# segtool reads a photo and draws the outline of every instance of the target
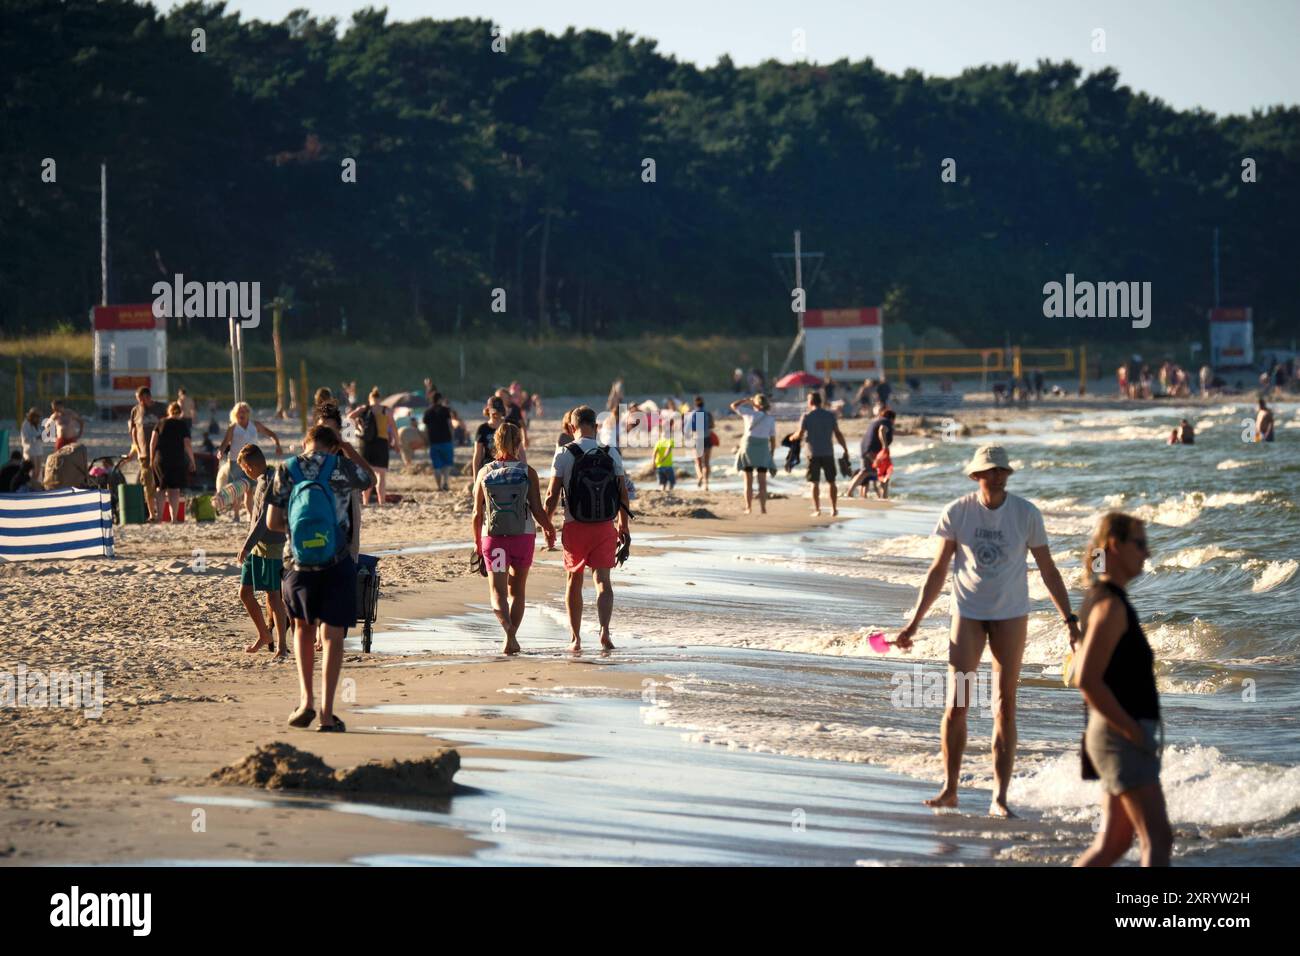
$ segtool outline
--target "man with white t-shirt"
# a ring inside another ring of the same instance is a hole
[[[945,780],[942,792],[924,803],[935,808],[957,807],[959,774],[966,741],[966,717],[986,639],[992,653],[994,719],[993,748],[995,791],[990,808],[991,816],[1013,817],[1006,800],[1016,745],[1015,709],[1018,678],[1026,640],[1029,605],[1026,553],[1032,553],[1048,593],[1069,629],[1071,645],[1080,639],[1077,615],[1072,614],[1068,592],[1051,556],[1041,512],[1031,502],[1005,491],[1006,480],[1013,472],[1003,446],[980,446],[964,470],[968,477],[979,482],[979,490],[947,505],[934,531],[943,542],[931,566],[910,623],[895,638],[899,648],[909,648],[917,628],[941,591],[953,556],[953,606],[946,708],[941,727]]]

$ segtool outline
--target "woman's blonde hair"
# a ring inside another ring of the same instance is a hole
[[[168,406],[168,416],[173,418],[182,416],[182,407],[181,403],[177,401],[173,401]]]
[[[754,396],[753,401],[754,406],[763,411],[767,411],[770,407],[770,403],[766,395],[759,393]]]
[[[1102,516],[1087,545],[1083,557],[1083,579],[1085,586],[1091,586],[1094,582],[1094,574],[1104,573],[1104,565],[1094,573],[1094,561],[1099,552],[1103,556],[1109,539],[1114,538],[1123,543],[1129,541],[1144,522],[1134,516],[1118,511],[1111,511]]]
[[[237,424],[240,411],[248,411],[251,419],[251,406],[246,402],[239,402],[232,407],[229,417],[229,424],[233,425]]]
[[[378,399],[381,394],[378,386],[373,386],[369,393],[370,398]]]
[[[510,423],[504,423],[495,430],[493,441],[494,449],[496,457],[515,457],[522,444],[522,433],[518,426]]]

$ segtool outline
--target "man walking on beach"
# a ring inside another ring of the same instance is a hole
[[[283,552],[283,599],[295,629],[295,651],[300,687],[300,705],[288,720],[290,727],[308,727],[315,718],[313,686],[315,641],[318,626],[323,635],[323,696],[319,732],[342,732],[346,728],[333,712],[334,697],[341,671],[345,631],[356,622],[356,565],[351,553],[351,520],[348,506],[352,491],[369,489],[375,478],[341,453],[337,432],[325,425],[312,426],[304,442],[304,453],[278,466],[268,498],[267,528],[273,532],[288,532]]]
[[[837,441],[842,448],[844,456],[848,457],[847,443],[839,429],[837,419],[833,413],[822,407],[823,399],[819,392],[814,391],[807,397],[808,409],[800,420],[798,431],[789,438],[791,442],[807,441],[809,456],[806,478],[812,485],[813,516],[821,516],[819,481],[823,476],[828,485],[832,516],[838,515],[837,501],[836,468],[833,442]]]
[[[157,521],[161,513],[161,503],[149,450],[153,433],[161,420],[166,417],[166,407],[152,400],[151,389],[147,386],[140,386],[137,390],[137,404],[132,408],[129,418],[129,430],[131,450],[127,458],[136,457],[140,462],[139,482],[144,485],[146,504],[150,522]]]
[[[993,746],[995,789],[989,814],[1008,818],[1007,791],[1012,773],[1016,743],[1016,698],[1019,673],[1026,640],[1029,605],[1026,552],[1032,553],[1043,581],[1074,642],[1080,637],[1077,617],[1071,611],[1069,595],[1052,558],[1041,513],[1033,504],[1004,490],[1012,471],[1005,448],[995,445],[980,446],[964,469],[967,476],[979,483],[979,490],[949,503],[933,532],[943,541],[930,568],[910,622],[896,637],[897,646],[908,649],[921,621],[939,595],[954,557],[952,582],[953,602],[946,709],[941,726],[945,781],[940,794],[924,802],[934,808],[956,808],[958,799],[958,780],[966,739],[966,720],[986,639],[992,654],[994,727]]]
[[[566,601],[571,637],[570,651],[580,652],[584,573],[590,567],[595,580],[601,647],[607,650],[614,649],[609,630],[614,601],[610,571],[615,565],[620,542],[625,549],[630,545],[628,522],[630,512],[623,462],[617,449],[600,445],[597,439],[597,415],[591,407],[583,405],[569,413],[576,430],[575,440],[556,449],[544,508],[548,519],[554,516],[562,490],[564,494],[565,518],[561,534],[567,578]]]

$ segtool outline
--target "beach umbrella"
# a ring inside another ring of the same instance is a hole
[[[800,400],[803,401],[805,396],[805,388],[810,387],[820,387],[823,383],[822,379],[803,370],[799,370],[785,375],[776,382],[776,388],[783,389],[796,387],[800,388]]]
[[[781,389],[797,387],[803,388],[820,386],[824,383],[821,378],[802,370],[788,373],[776,382],[776,387]]]

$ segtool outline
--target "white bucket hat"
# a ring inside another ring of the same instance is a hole
[[[999,445],[985,445],[979,447],[965,467],[964,471],[968,477],[979,472],[994,468],[1005,469],[1010,472],[1014,472],[1010,465],[1009,458],[1004,447]]]

